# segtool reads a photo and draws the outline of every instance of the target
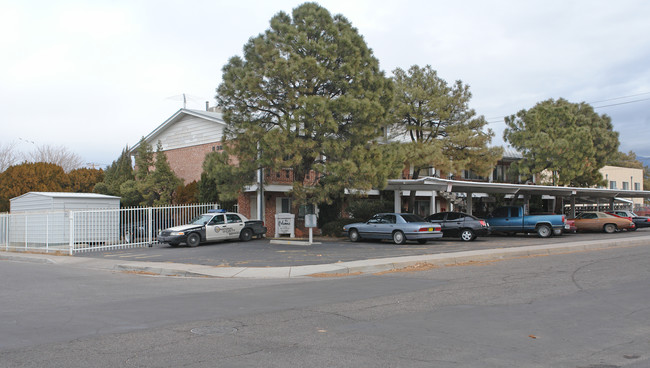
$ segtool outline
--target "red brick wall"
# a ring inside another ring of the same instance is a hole
[[[238,212],[250,219],[251,218],[250,213],[251,210],[250,193],[240,193],[238,197]]]
[[[195,180],[198,181],[203,170],[202,167],[206,154],[218,149],[221,147],[221,143],[216,142],[212,143],[164,151],[167,156],[171,168],[186,184]]]

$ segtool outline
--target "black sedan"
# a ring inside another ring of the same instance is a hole
[[[634,222],[635,226],[635,230],[638,228],[650,227],[650,218],[645,216],[639,216],[631,211],[619,210],[615,210],[607,213],[622,217],[626,217],[630,219]]]
[[[483,236],[489,234],[489,224],[484,220],[471,215],[459,212],[440,212],[426,217],[427,222],[428,221],[442,224],[443,237],[460,237],[461,240],[466,241],[472,241],[478,236]]]

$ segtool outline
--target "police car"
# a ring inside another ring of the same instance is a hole
[[[189,223],[185,225],[168,228],[161,231],[157,237],[158,242],[163,243],[167,243],[173,246],[177,246],[183,243],[190,247],[197,247],[200,243],[236,239],[243,241],[249,241],[255,236],[261,237],[265,234],[267,230],[262,221],[256,220],[249,220],[244,216],[238,213],[230,212],[223,210],[210,210],[208,213],[202,214],[194,219]]]

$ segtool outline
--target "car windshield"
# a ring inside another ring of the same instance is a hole
[[[404,221],[408,223],[421,222],[426,222],[423,218],[417,215],[413,214],[402,214],[401,216],[404,220]]]
[[[194,225],[206,225],[210,220],[213,216],[214,215],[210,215],[204,214],[206,215],[201,215],[193,219],[189,224]]]

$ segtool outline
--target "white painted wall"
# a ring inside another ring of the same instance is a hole
[[[164,130],[155,138],[156,142],[149,142],[155,151],[158,140],[160,140],[164,150],[174,149],[203,144],[218,142],[222,141],[224,124],[189,115],[185,115],[184,117]]]

